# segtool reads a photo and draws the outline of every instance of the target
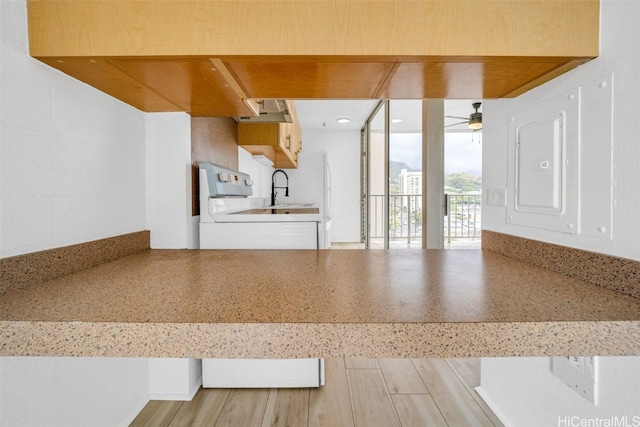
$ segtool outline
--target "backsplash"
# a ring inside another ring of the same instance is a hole
[[[482,230],[482,249],[497,253],[557,272],[640,299],[640,262],[553,244],[495,232]]]
[[[36,284],[115,260],[150,248],[150,231],[141,231],[123,235],[57,248],[0,259],[0,294],[12,289],[16,289]]]

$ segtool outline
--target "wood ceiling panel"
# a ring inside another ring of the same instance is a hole
[[[382,98],[397,99],[410,99],[433,98],[454,99],[481,98],[499,98],[507,96],[533,81],[537,81],[546,74],[557,68],[568,60],[540,60],[540,62],[503,59],[486,60],[474,62],[470,61],[466,62],[450,60],[445,61],[423,62],[402,62],[381,94]]]
[[[192,1],[80,1],[28,0],[27,5],[30,54],[48,64],[143,111],[184,111],[197,116],[229,116],[252,115],[241,98],[320,99],[347,99],[492,98],[516,96],[563,73],[598,55],[600,0],[529,0],[524,2],[480,0],[418,2],[407,0],[373,2],[364,14],[359,2],[262,1],[236,0],[230,8],[228,0]],[[224,59],[222,71],[213,72],[210,57]]]
[[[253,57],[213,59],[200,57],[164,58],[44,58],[42,61],[145,112],[184,111],[194,116],[220,116],[227,117],[253,115],[242,98],[313,99],[421,99],[425,98],[468,99],[498,98],[515,96],[583,63],[587,59],[565,58],[475,58],[452,57],[420,58],[353,57],[347,58]]]
[[[250,111],[221,74],[213,65],[208,58],[152,59],[116,59],[112,60],[114,65],[128,75],[144,84],[163,97],[170,100],[182,110],[194,116],[233,116],[250,115]]]
[[[224,63],[244,89],[249,98],[322,99],[358,99],[377,98],[383,85],[396,66],[394,58],[372,60],[353,58],[307,58],[303,59],[289,58],[256,58],[252,59],[223,59]]]
[[[87,84],[145,112],[181,111],[180,107],[160,95],[111,65],[108,60],[96,58],[38,58],[43,62]]]

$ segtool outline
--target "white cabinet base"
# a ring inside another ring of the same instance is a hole
[[[324,385],[324,359],[202,359],[202,368],[203,388],[285,388],[318,387]]]
[[[247,222],[217,223],[200,223],[200,249],[318,249],[318,237],[317,222]]]

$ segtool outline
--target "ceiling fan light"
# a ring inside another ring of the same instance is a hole
[[[470,115],[470,119],[468,124],[469,128],[473,130],[477,130],[482,129],[482,113],[477,112],[477,106],[476,108],[476,112]]]
[[[469,121],[468,127],[473,130],[477,130],[482,129],[482,121],[475,119]]]

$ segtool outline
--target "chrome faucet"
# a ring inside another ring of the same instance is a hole
[[[277,194],[276,189],[280,189],[284,188],[285,190],[285,197],[289,197],[288,176],[285,171],[281,170],[282,169],[278,169],[273,172],[272,176],[271,197],[271,206],[275,206],[276,202],[276,196]],[[285,175],[286,181],[286,186],[284,187],[279,187],[275,185],[275,177],[278,172],[280,172]]]

